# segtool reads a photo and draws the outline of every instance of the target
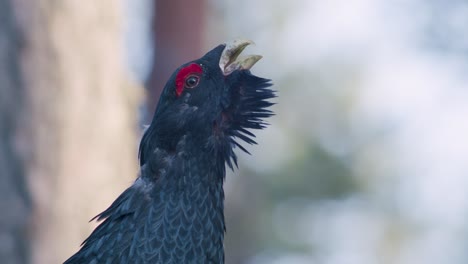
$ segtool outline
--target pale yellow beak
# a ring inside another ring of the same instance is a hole
[[[249,40],[234,40],[233,42],[226,44],[226,46],[222,53],[219,63],[222,72],[226,76],[237,70],[247,70],[253,67],[253,65],[263,57],[259,55],[250,55],[243,57],[239,58],[239,56],[246,47],[251,44],[255,44]]]

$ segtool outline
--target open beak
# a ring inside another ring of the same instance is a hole
[[[233,42],[226,44],[226,46],[222,53],[220,58],[219,65],[224,75],[226,76],[237,70],[247,70],[253,67],[254,64],[260,60],[263,57],[259,55],[250,55],[243,57],[239,58],[239,56],[242,52],[248,45],[253,44],[253,42],[249,40],[234,40]]]

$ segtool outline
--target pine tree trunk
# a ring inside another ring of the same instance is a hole
[[[34,1],[15,0],[15,10],[21,30],[24,34],[24,45],[21,55],[21,66],[29,110],[27,114],[27,148],[31,153],[31,162],[27,165],[28,186],[32,194],[33,205],[31,235],[33,263],[61,263],[78,249],[80,244],[95,227],[95,223],[88,223],[89,219],[105,209],[131,182],[137,175],[137,116],[136,112],[141,90],[130,83],[123,60],[122,19],[121,1],[38,0]]]
[[[25,183],[24,160],[19,150],[20,118],[24,108],[24,91],[21,82],[18,49],[20,36],[17,30],[10,0],[0,0],[0,261],[4,264],[29,263],[29,244],[26,234],[30,209],[29,195]]]

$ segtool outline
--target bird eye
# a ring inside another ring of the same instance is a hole
[[[185,81],[185,87],[188,88],[193,88],[197,86],[199,82],[199,76],[195,75],[191,75],[187,77]]]

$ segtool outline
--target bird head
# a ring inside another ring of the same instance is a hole
[[[248,129],[262,129],[267,124],[262,120],[274,114],[267,108],[273,104],[268,100],[276,96],[270,88],[270,80],[251,75],[250,68],[263,57],[256,55],[251,55],[240,58],[240,53],[253,42],[246,40],[238,40],[228,44],[220,45],[211,50],[201,58],[187,63],[179,67],[171,76],[162,93],[152,122],[145,134],[140,144],[140,162],[142,166],[156,148],[161,148],[169,152],[176,150],[183,140],[190,140],[201,149],[206,152],[213,152],[225,161],[232,168],[233,164],[237,165],[237,159],[233,150],[236,146],[246,152],[248,151],[240,144],[239,139],[251,144],[255,144],[254,135]]]

